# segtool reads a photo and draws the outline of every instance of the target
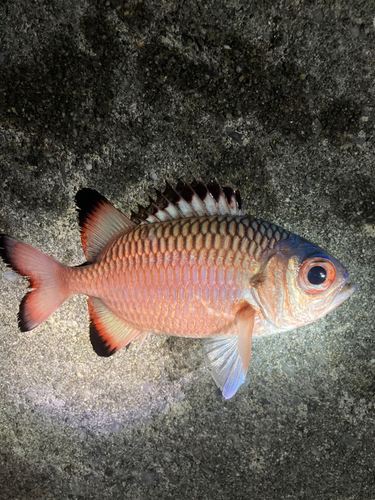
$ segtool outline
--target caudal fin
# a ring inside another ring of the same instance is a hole
[[[25,295],[21,303],[18,316],[19,326],[21,331],[27,331],[31,330],[47,319],[70,295],[69,291],[65,284],[64,275],[66,271],[67,267],[59,263],[52,258],[31,246],[5,234],[0,234],[0,254],[4,261],[20,274],[27,277],[30,283],[29,287],[33,289]]]

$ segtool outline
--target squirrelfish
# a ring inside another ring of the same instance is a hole
[[[158,193],[157,200],[128,218],[97,192],[86,188],[77,193],[82,245],[87,262],[77,267],[67,267],[32,247],[8,235],[0,235],[0,252],[5,262],[21,275],[28,277],[32,290],[24,296],[19,309],[19,326],[22,331],[29,331],[44,321],[66,300],[74,294],[87,294],[90,323],[90,336],[93,348],[100,356],[110,356],[139,336],[141,342],[150,333],[205,339],[204,352],[206,361],[225,398],[231,398],[244,382],[250,358],[252,338],[288,330],[314,321],[330,312],[350,296],[357,289],[348,282],[348,272],[339,261],[316,245],[278,226],[242,214],[240,193],[229,187],[221,188],[216,181],[207,184],[195,181],[191,185],[181,182],[174,188],[169,185],[163,194]]]

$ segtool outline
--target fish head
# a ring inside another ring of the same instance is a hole
[[[319,247],[302,238],[296,237],[292,243],[285,241],[280,243],[273,253],[265,257],[264,266],[254,287],[255,292],[254,297],[267,320],[275,326],[281,329],[288,329],[310,323],[326,315],[347,299],[356,289],[355,285],[348,283],[349,274],[345,267],[335,258]]]

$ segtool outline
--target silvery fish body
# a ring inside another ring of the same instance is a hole
[[[30,330],[42,322],[72,294],[87,294],[90,316],[90,339],[98,355],[109,356],[139,336],[141,343],[149,333],[205,338],[205,357],[214,378],[226,398],[232,397],[244,381],[250,357],[252,337],[284,331],[309,323],[327,314],[352,294],[356,287],[348,283],[348,272],[336,259],[317,246],[273,224],[242,215],[239,193],[228,187],[222,188],[215,182],[206,185],[196,181],[192,186],[180,183],[175,190],[169,186],[164,194],[158,193],[158,199],[129,219],[95,191],[84,189],[77,194],[83,248],[87,259],[86,265],[73,268],[62,265],[29,246],[3,234],[1,238],[2,256],[15,270],[28,277],[35,290],[26,295],[21,305],[19,318],[21,330]]]

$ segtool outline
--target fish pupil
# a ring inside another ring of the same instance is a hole
[[[326,271],[323,267],[319,266],[314,266],[309,270],[307,278],[311,285],[318,285],[323,284],[327,277]]]

